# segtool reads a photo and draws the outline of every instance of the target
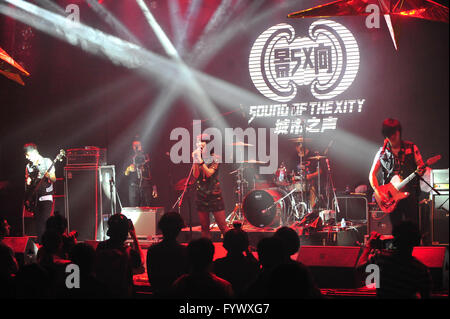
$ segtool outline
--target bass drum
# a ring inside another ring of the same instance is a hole
[[[242,207],[245,218],[253,226],[261,228],[268,227],[276,227],[280,226],[280,220],[284,217],[287,210],[288,201],[286,199],[281,201],[275,206],[265,211],[268,208],[281,198],[286,195],[286,192],[278,188],[272,188],[274,189],[258,190],[254,190],[246,195],[243,201]]]

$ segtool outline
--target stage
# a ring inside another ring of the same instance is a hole
[[[27,249],[37,250],[37,243],[51,245],[52,231],[45,220],[50,217],[81,243],[97,244],[116,236],[130,243],[139,242],[146,258],[148,247],[162,240],[162,230],[182,228],[177,240],[185,246],[204,235],[200,226],[211,222],[210,236],[215,247],[214,259],[224,257],[223,236],[217,225],[242,228],[248,236],[249,251],[257,257],[258,242],[274,235],[281,225],[293,229],[300,240],[299,252],[292,257],[311,269],[324,295],[333,298],[375,298],[375,291],[355,284],[354,271],[364,247],[408,252],[430,269],[440,299],[440,286],[448,287],[449,203],[449,1],[383,0],[325,1],[178,0],[162,1],[148,0],[0,0],[0,126],[4,133],[0,143],[0,239],[7,238],[21,261],[36,259]],[[146,272],[134,277],[139,297],[152,296]],[[124,225],[121,237],[114,223]],[[407,273],[401,263],[399,273]]]
[[[289,227],[294,229],[299,236],[302,245],[327,245],[350,246],[356,246],[364,243],[364,237],[367,233],[367,227],[363,224],[358,224],[354,226],[339,230],[326,228],[321,230],[308,233],[302,233],[302,228],[294,224]],[[262,238],[271,237],[276,232],[277,228],[272,228],[268,227],[264,228],[259,228],[249,224],[245,223],[242,228],[248,234],[250,246],[256,248],[257,244]],[[201,237],[201,226],[194,226],[192,229],[192,234],[189,227],[183,228],[178,238],[180,242],[187,243],[192,239],[196,239]],[[222,236],[218,227],[214,225],[211,229],[211,238],[213,242],[222,242]]]

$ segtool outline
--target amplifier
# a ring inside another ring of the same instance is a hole
[[[449,191],[440,190],[440,195],[432,195],[431,223],[431,234],[432,244],[435,245],[449,244]]]
[[[123,207],[121,213],[127,217],[127,218],[131,219],[134,225],[137,237],[139,238],[148,239],[161,233],[157,227],[159,220],[164,213],[164,207]]]
[[[68,149],[66,152],[66,166],[89,165],[95,165],[99,166],[107,164],[106,152],[106,148],[100,148],[92,146],[85,146],[87,147],[81,148]]]
[[[369,211],[368,214],[368,233],[369,235],[374,231],[382,235],[391,235],[392,233],[392,227],[390,219],[389,214],[385,213],[382,211]]]
[[[431,217],[431,240],[433,245],[449,244],[449,169],[433,169],[431,176],[431,184],[438,190],[440,194],[432,192],[431,197],[432,202]]]
[[[449,189],[449,169],[433,169],[432,172],[432,183],[436,188],[441,189]]]
[[[336,220],[341,221],[343,217],[346,220],[361,221],[366,220],[367,216],[368,204],[367,198],[365,196],[353,195],[347,196],[337,196],[337,198],[340,210],[340,213],[337,213]],[[333,204],[333,210],[337,211],[336,207]]]

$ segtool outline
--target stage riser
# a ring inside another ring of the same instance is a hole
[[[356,246],[360,243],[364,243],[364,236],[366,233],[366,227],[358,227],[358,231],[354,230],[350,230],[338,232],[333,232],[329,233],[325,232],[320,232],[310,235],[306,235],[300,236],[300,241],[302,246]],[[249,238],[250,246],[256,247],[259,241],[264,238],[273,236],[276,230],[262,230],[246,231]],[[179,235],[178,240],[185,243],[189,242],[191,239],[189,228],[184,228]],[[222,237],[220,231],[215,228],[211,230],[211,240],[214,242],[222,242]],[[201,233],[200,228],[197,226],[193,228],[192,235],[192,239],[197,239],[201,237]]]

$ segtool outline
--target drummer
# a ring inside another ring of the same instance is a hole
[[[306,195],[309,201],[310,208],[314,209],[318,202],[317,193],[317,179],[318,175],[317,164],[317,160],[309,160],[308,158],[314,155],[302,142],[298,142],[300,143],[296,143],[295,148],[296,152],[292,159],[292,162],[290,166],[290,170],[293,174],[293,179],[298,180],[302,175],[306,177],[306,182],[307,186],[306,189],[307,194]],[[319,171],[322,173],[322,170]]]

